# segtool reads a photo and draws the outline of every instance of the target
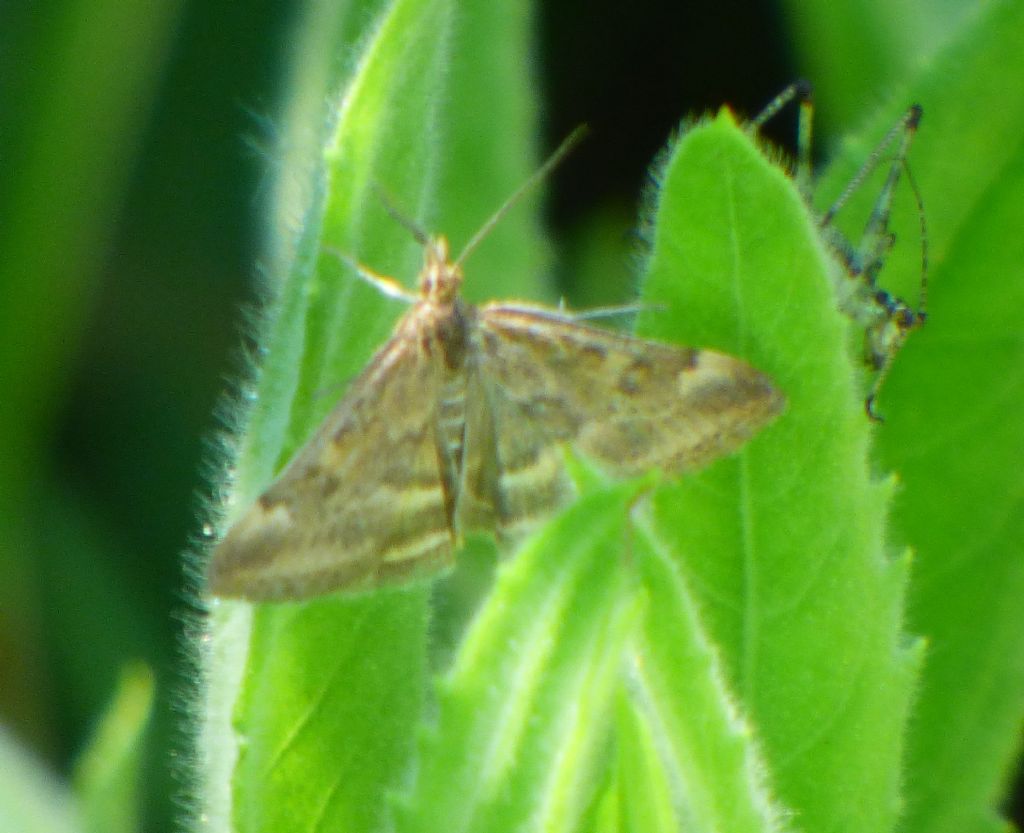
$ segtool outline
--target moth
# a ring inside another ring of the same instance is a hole
[[[432,573],[451,565],[462,535],[471,530],[487,530],[512,540],[571,499],[574,488],[565,471],[563,445],[569,443],[614,475],[629,475],[657,468],[674,473],[693,470],[733,451],[782,411],[785,400],[766,375],[728,354],[640,339],[590,326],[564,312],[539,305],[496,302],[477,307],[460,297],[463,255],[451,262],[445,238],[424,239],[424,264],[411,308],[326,420],[275,481],[238,520],[215,549],[208,570],[209,590],[216,595],[259,601],[299,600],[333,592],[366,589]],[[396,284],[383,285],[388,294],[407,294]]]
[[[923,203],[908,166],[907,155],[923,114],[920,104],[909,107],[888,131],[832,205],[818,217],[819,230],[836,263],[833,280],[839,310],[864,329],[864,360],[876,374],[865,401],[866,414],[874,421],[882,421],[875,408],[875,401],[896,356],[912,332],[922,327],[927,319],[926,309],[928,258]],[[917,203],[922,245],[920,297],[916,308],[878,285],[878,277],[895,242],[890,226],[891,210],[898,183],[905,174]],[[750,124],[755,133],[789,103],[796,100],[799,106],[795,179],[809,209],[814,212],[811,188],[811,138],[813,114],[813,93],[808,82],[800,81],[789,86],[773,99]],[[836,216],[865,181],[886,160],[885,153],[895,145],[885,180],[876,198],[858,244],[853,244],[835,225]]]

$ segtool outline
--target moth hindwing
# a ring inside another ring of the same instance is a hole
[[[574,492],[563,466],[562,443],[569,443],[614,475],[629,475],[657,467],[675,474],[694,469],[734,450],[783,410],[784,399],[764,374],[728,354],[643,340],[586,325],[555,309],[519,303],[490,303],[476,308],[460,297],[461,267],[449,260],[446,240],[436,237],[425,245],[425,263],[414,303],[335,409],[268,489],[240,517],[214,551],[207,578],[212,593],[258,601],[297,600],[337,591],[364,589],[434,572],[451,564],[462,533],[479,528],[512,539],[567,502]]]

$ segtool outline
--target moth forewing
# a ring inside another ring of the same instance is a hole
[[[583,324],[556,310],[523,304],[493,303],[477,308],[460,299],[461,269],[447,260],[446,242],[441,237],[428,243],[418,299],[349,392],[274,483],[237,522],[214,551],[208,576],[212,593],[258,601],[298,600],[332,592],[371,588],[448,567],[463,532],[482,528],[513,539],[569,501],[574,491],[564,467],[563,443],[573,444],[613,474],[628,475],[656,467],[672,473],[694,469],[732,451],[783,410],[784,399],[765,375],[738,359],[713,351],[674,346],[617,334]]]
[[[714,351],[680,347],[618,334],[579,323],[554,311],[517,305],[494,304],[484,308],[481,317],[488,373],[513,414],[528,415],[536,434],[547,434],[551,441],[571,441],[611,473],[627,477],[656,467],[678,474],[696,468],[734,450],[780,411],[785,401],[766,376],[740,360]]]
[[[369,587],[413,573],[420,568],[442,566],[452,553],[449,501],[439,467],[433,408],[436,404],[440,373],[437,359],[418,349],[417,343],[399,332],[377,353],[343,399],[272,484],[230,530],[214,552],[208,575],[210,589],[215,595],[243,597],[258,601],[304,598],[345,588]]]

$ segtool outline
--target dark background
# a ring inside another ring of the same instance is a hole
[[[247,301],[259,256],[270,158],[261,148],[272,147],[294,3],[191,0],[168,14],[166,49],[118,163],[123,183],[109,203],[111,221],[88,263],[73,262],[82,285],[65,333],[57,340],[59,371],[42,409],[37,477],[7,519],[30,559],[1,576],[14,599],[0,623],[0,718],[44,759],[65,773],[112,692],[120,667],[127,659],[142,658],[156,671],[159,703],[147,776],[149,830],[169,829],[167,750],[172,743],[172,706],[182,602],[180,554],[196,531],[205,438],[215,429],[214,408],[241,341],[238,309]],[[555,238],[598,207],[613,205],[634,212],[649,164],[681,117],[729,102],[742,112],[754,112],[802,72],[788,42],[786,21],[775,4],[737,2],[553,2],[539,2],[539,63],[545,143],[550,148],[581,121],[592,125],[591,138],[553,178],[548,212]],[[54,1],[8,5],[0,14],[1,123],[11,124],[31,108],[27,89],[45,43],[46,27],[59,20],[68,4]],[[17,145],[17,130],[0,128],[0,148]],[[77,556],[85,540],[91,558]]]

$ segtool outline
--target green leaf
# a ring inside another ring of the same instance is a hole
[[[925,203],[932,265],[927,326],[909,340],[884,390],[886,423],[879,432],[879,458],[902,479],[893,519],[894,534],[917,549],[908,606],[910,631],[927,637],[929,647],[908,744],[905,830],[910,831],[993,831],[1005,829],[996,809],[1020,752],[1020,727],[1024,721],[1024,543],[1024,480],[1016,462],[1024,458],[1024,336],[1024,252],[1019,231],[1024,223],[1021,189],[1024,185],[1024,104],[1018,92],[1024,80],[1024,58],[1017,46],[1024,27],[1024,6],[1002,2],[985,5],[909,84],[905,100],[920,100],[926,114],[909,160]],[[899,267],[895,262],[883,272],[883,282]]]
[[[174,0],[150,0],[129,4],[112,1],[64,4],[50,12],[45,26],[24,27],[22,48],[34,56],[28,76],[13,83],[14,94],[5,103],[5,126],[0,147],[4,160],[5,187],[0,192],[0,272],[5,299],[0,308],[0,376],[4,381],[5,407],[0,460],[0,490],[18,489],[36,441],[31,437],[38,420],[46,425],[89,305],[98,260],[110,235],[141,122],[140,116],[161,67],[165,46],[179,4]],[[131,37],[110,38],[111,31],[131,32]],[[17,25],[19,17],[12,13],[4,24]]]
[[[382,822],[384,790],[400,776],[410,751],[412,724],[421,706],[424,669],[424,595],[421,587],[352,599],[327,599],[303,605],[261,608],[255,613],[249,658],[234,719],[242,741],[233,777],[234,825],[240,830],[311,830],[322,824],[346,830],[372,830]]]
[[[767,768],[753,731],[743,718],[724,679],[718,653],[703,628],[693,592],[687,586],[674,554],[660,547],[649,532],[636,535],[632,551],[648,595],[646,614],[626,686],[636,706],[632,715],[620,708],[618,744],[625,758],[618,773],[625,819],[632,830],[689,830],[781,831],[784,811],[774,804],[766,785]]]
[[[875,101],[879,93],[901,84],[916,68],[925,64],[939,47],[970,20],[980,7],[954,0],[905,0],[897,7],[884,0],[788,0],[783,6],[787,11],[802,72],[814,82],[826,123],[836,130],[848,129],[852,121],[861,117],[864,106]]]
[[[597,766],[594,754],[603,747],[610,727],[610,708],[616,692],[623,648],[637,620],[637,597],[628,591],[623,556],[630,507],[648,480],[607,487],[587,495],[540,532],[501,569],[493,590],[461,644],[452,668],[439,683],[439,712],[436,724],[423,732],[415,785],[397,813],[397,831],[457,831],[572,830],[592,797]]]
[[[140,829],[139,775],[143,745],[153,706],[154,682],[152,674],[145,665],[128,666],[123,672],[115,696],[88,744],[76,762],[74,782],[82,812],[84,829],[93,833],[133,833]]]
[[[0,627],[5,635],[5,665],[16,670],[4,680],[6,708],[40,724],[31,731],[47,733],[39,691],[48,691],[53,682],[39,652],[47,637],[38,570],[45,562],[33,521],[62,510],[45,504],[48,468],[39,462],[49,455],[68,384],[78,361],[104,254],[116,227],[156,82],[160,79],[168,40],[175,28],[180,0],[98,1],[50,3],[45,10],[6,4],[0,12],[4,41],[18,47],[4,48],[0,101],[3,125],[0,129],[0,288],[0,379],[4,388],[0,413],[0,508],[0,540],[5,541],[0,559]]]
[[[789,399],[789,411],[736,456],[661,491],[656,502],[654,532],[660,549],[670,554],[694,598],[702,626],[719,653],[726,684],[753,725],[768,765],[767,784],[805,829],[880,831],[892,828],[898,811],[902,741],[917,653],[906,649],[900,626],[907,561],[892,561],[884,549],[883,530],[891,486],[871,478],[867,457],[869,428],[847,343],[847,322],[837,313],[829,284],[827,257],[793,183],[759,153],[747,135],[726,114],[685,134],[673,151],[664,173],[645,297],[665,310],[645,317],[646,331],[738,354],[771,374]],[[671,666],[659,672],[672,681]]]
[[[291,39],[288,63],[284,69],[284,103],[280,129],[283,135],[275,150],[280,159],[270,206],[266,257],[269,275],[279,275],[287,271],[292,260],[296,224],[309,212],[317,191],[322,188],[323,150],[331,135],[339,93],[357,73],[362,50],[356,46],[371,35],[372,23],[378,20],[391,4],[391,0],[361,0],[343,3],[311,0],[299,5],[297,20]]]
[[[668,775],[661,752],[661,741],[658,728],[642,718],[630,699],[621,691],[616,703],[615,725],[617,760],[616,765],[616,791],[609,791],[603,808],[603,816],[613,816],[613,820],[606,821],[602,829],[647,831],[651,833],[673,833],[680,829],[680,820],[676,812]]]
[[[911,728],[907,780],[907,831],[1003,831],[997,810],[1020,753],[1020,727],[1024,718],[1024,568],[1024,479],[1016,462],[1024,458],[1024,347],[1021,322],[1024,311],[1024,248],[1018,232],[1024,222],[1020,197],[1024,184],[1024,152],[1019,152],[964,226],[937,278],[928,326],[902,360],[901,384],[907,387],[904,399],[917,398],[905,411],[894,411],[880,450],[900,473],[902,483],[895,520],[901,535],[914,543],[918,553],[909,604],[910,628],[928,638],[928,657]]]
[[[0,825],[3,829],[25,833],[81,833],[86,829],[81,823],[80,814],[73,795],[52,770],[48,769],[14,738],[5,727],[0,726],[0,770],[5,775],[0,780]]]

